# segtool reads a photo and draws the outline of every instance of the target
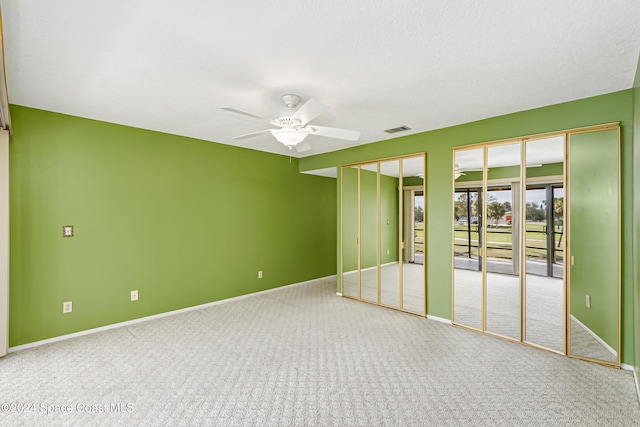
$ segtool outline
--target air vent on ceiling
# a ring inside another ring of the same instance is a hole
[[[412,129],[407,126],[399,126],[401,127],[392,128],[384,130],[384,132],[391,134],[404,131],[410,130]]]

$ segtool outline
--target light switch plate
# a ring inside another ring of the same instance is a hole
[[[138,299],[138,290],[132,290],[131,293],[131,301],[137,301]]]
[[[63,237],[72,237],[74,236],[73,231],[73,225],[66,225],[68,226],[63,226]]]

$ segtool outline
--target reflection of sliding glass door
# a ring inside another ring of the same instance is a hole
[[[425,252],[425,233],[424,210],[424,195],[423,191],[419,191],[413,190],[414,212],[414,226],[413,230],[414,238],[414,245],[413,249],[414,257],[414,262],[417,264],[424,264]]]
[[[454,323],[515,340],[523,341],[555,350],[564,346],[563,315],[564,296],[561,266],[559,284],[551,290],[548,284],[531,276],[536,273],[535,261],[542,265],[541,272],[546,273],[545,260],[531,260],[532,246],[538,244],[547,253],[547,237],[560,241],[562,237],[564,136],[538,140],[505,142],[466,149],[457,149],[454,154],[454,284],[453,301]],[[550,198],[545,203],[556,204],[556,216],[550,216],[542,208],[546,205],[534,198],[547,196],[545,179],[548,183]],[[541,224],[531,223],[534,203],[540,218]],[[553,254],[552,260],[562,259],[562,248]],[[523,186],[524,180],[528,183],[531,178],[531,185]],[[557,249],[556,243],[551,243],[552,250]],[[546,228],[547,220],[554,226]]]
[[[453,301],[453,323],[573,356],[606,364],[620,365],[620,183],[619,125],[611,124],[550,135],[457,148],[454,152]]]
[[[564,187],[562,182],[556,183],[543,182],[527,185],[525,196],[525,256],[526,284],[525,341],[560,352],[565,351],[564,290]]]
[[[424,264],[424,246],[425,242],[424,237],[424,191],[405,187],[404,194],[405,207],[404,210],[405,219],[404,224],[404,234],[405,250],[404,261],[417,264]]]
[[[456,190],[454,200],[454,214],[455,218],[454,231],[454,263],[456,269],[480,270],[480,258],[478,252],[480,241],[481,233],[479,221],[481,217],[481,205],[479,202],[481,189],[473,188],[462,188]]]
[[[455,184],[454,205],[454,228],[453,232],[454,250],[453,293],[452,320],[454,324],[463,326],[477,330],[484,331],[484,283],[483,264],[481,253],[483,246],[483,216],[482,205],[483,173],[485,160],[484,148],[456,150],[454,154],[454,174],[453,179]]]
[[[564,207],[564,188],[562,184],[555,184],[550,183],[546,184],[527,185],[526,193],[526,213],[525,248],[527,272],[539,276],[554,277],[562,279],[564,275],[564,221],[563,217]]]
[[[521,339],[521,296],[519,242],[521,221],[519,216],[521,161],[521,143],[490,146],[486,150],[488,168],[485,178],[486,185],[485,216],[486,226],[484,231],[485,237],[485,269],[486,273],[485,306],[485,331],[517,340]]]

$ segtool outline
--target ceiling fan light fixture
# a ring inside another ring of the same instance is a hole
[[[297,130],[286,126],[280,129],[275,129],[271,130],[272,135],[280,142],[284,145],[290,148],[295,146],[303,141],[308,135],[309,131],[303,128]]]

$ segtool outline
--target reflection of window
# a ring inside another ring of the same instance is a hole
[[[424,252],[424,195],[423,191],[415,191],[414,194],[414,250],[415,254],[423,254]],[[416,262],[418,262],[418,258],[416,258]]]

